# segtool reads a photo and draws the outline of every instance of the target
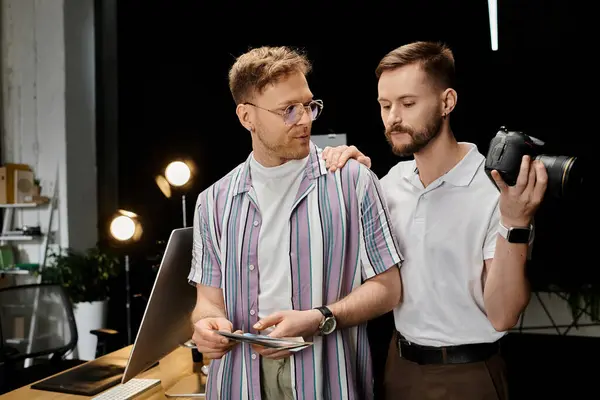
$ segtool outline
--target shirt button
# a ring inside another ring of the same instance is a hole
[[[249,265],[249,269],[252,271],[253,271],[255,267],[253,266],[255,265]]]
[[[255,227],[258,226],[259,223],[256,219],[253,223],[253,224]]]
[[[250,315],[255,315],[255,310],[250,310]]]
[[[256,360],[257,356],[256,354],[252,354],[251,357],[253,360]]]

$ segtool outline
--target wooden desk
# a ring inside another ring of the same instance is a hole
[[[171,393],[197,393],[204,390],[204,386],[206,382],[206,377],[199,372],[200,365],[195,365],[192,361],[192,356],[189,348],[180,347],[162,359],[157,366],[138,375],[136,378],[148,378],[161,379],[161,384],[136,397],[135,400],[141,399],[150,400],[167,399],[164,392]],[[65,400],[90,399],[91,397],[32,389],[28,385],[0,396],[0,400]],[[128,346],[107,355],[108,356],[128,358],[131,350],[133,346]]]

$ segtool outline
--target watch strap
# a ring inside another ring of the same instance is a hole
[[[328,307],[324,306],[319,306],[321,307],[316,307],[315,309],[321,312],[325,318],[330,318],[334,317],[333,313],[331,311]]]
[[[498,234],[504,238],[504,239],[509,240],[509,233],[510,229],[525,229],[529,230],[529,237],[527,242],[526,243],[530,242],[533,236],[534,228],[533,230],[533,225],[531,224],[527,227],[515,227],[509,228],[503,225],[501,221],[500,223],[499,221]]]
[[[499,225],[498,230],[498,234],[505,239],[507,239],[508,233],[508,228],[505,226],[500,222]]]

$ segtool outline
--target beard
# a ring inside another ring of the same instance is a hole
[[[428,145],[440,132],[443,118],[440,116],[434,116],[422,129],[415,129],[407,125],[397,124],[390,126],[386,129],[385,134],[387,140],[391,147],[394,154],[403,157],[410,156],[420,151]],[[393,141],[392,133],[400,133],[409,135],[412,140],[408,143],[398,144]]]
[[[284,160],[295,160],[302,159],[308,156],[310,149],[310,127],[306,128],[309,135],[307,140],[301,140],[293,138],[303,134],[296,129],[288,132],[284,135],[274,135],[267,131],[266,131],[264,126],[257,126],[257,130],[255,132],[255,136],[265,150],[271,155]]]

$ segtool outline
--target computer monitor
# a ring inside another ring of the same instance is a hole
[[[331,133],[329,134],[320,134],[322,135],[313,134],[311,137],[311,141],[313,141],[319,148],[323,149],[328,146],[334,147],[342,145],[347,145],[347,135],[343,133]]]
[[[140,326],[121,381],[125,383],[147,369],[165,356],[190,339],[193,334],[193,327],[191,323],[191,314],[196,304],[196,289],[187,282],[192,259],[193,241],[193,227],[173,230],[168,241]]]
[[[118,384],[120,382],[125,383],[150,367],[178,346],[191,338],[193,331],[190,319],[196,300],[196,290],[187,280],[192,258],[193,242],[193,228],[174,229],[169,239],[133,348],[128,358],[118,355],[110,354],[41,381],[32,385],[33,389],[89,396],[93,396]],[[186,397],[202,397],[202,393],[188,394]],[[179,397],[178,395],[166,393],[166,397]],[[183,387],[187,389],[186,382],[181,382]]]

